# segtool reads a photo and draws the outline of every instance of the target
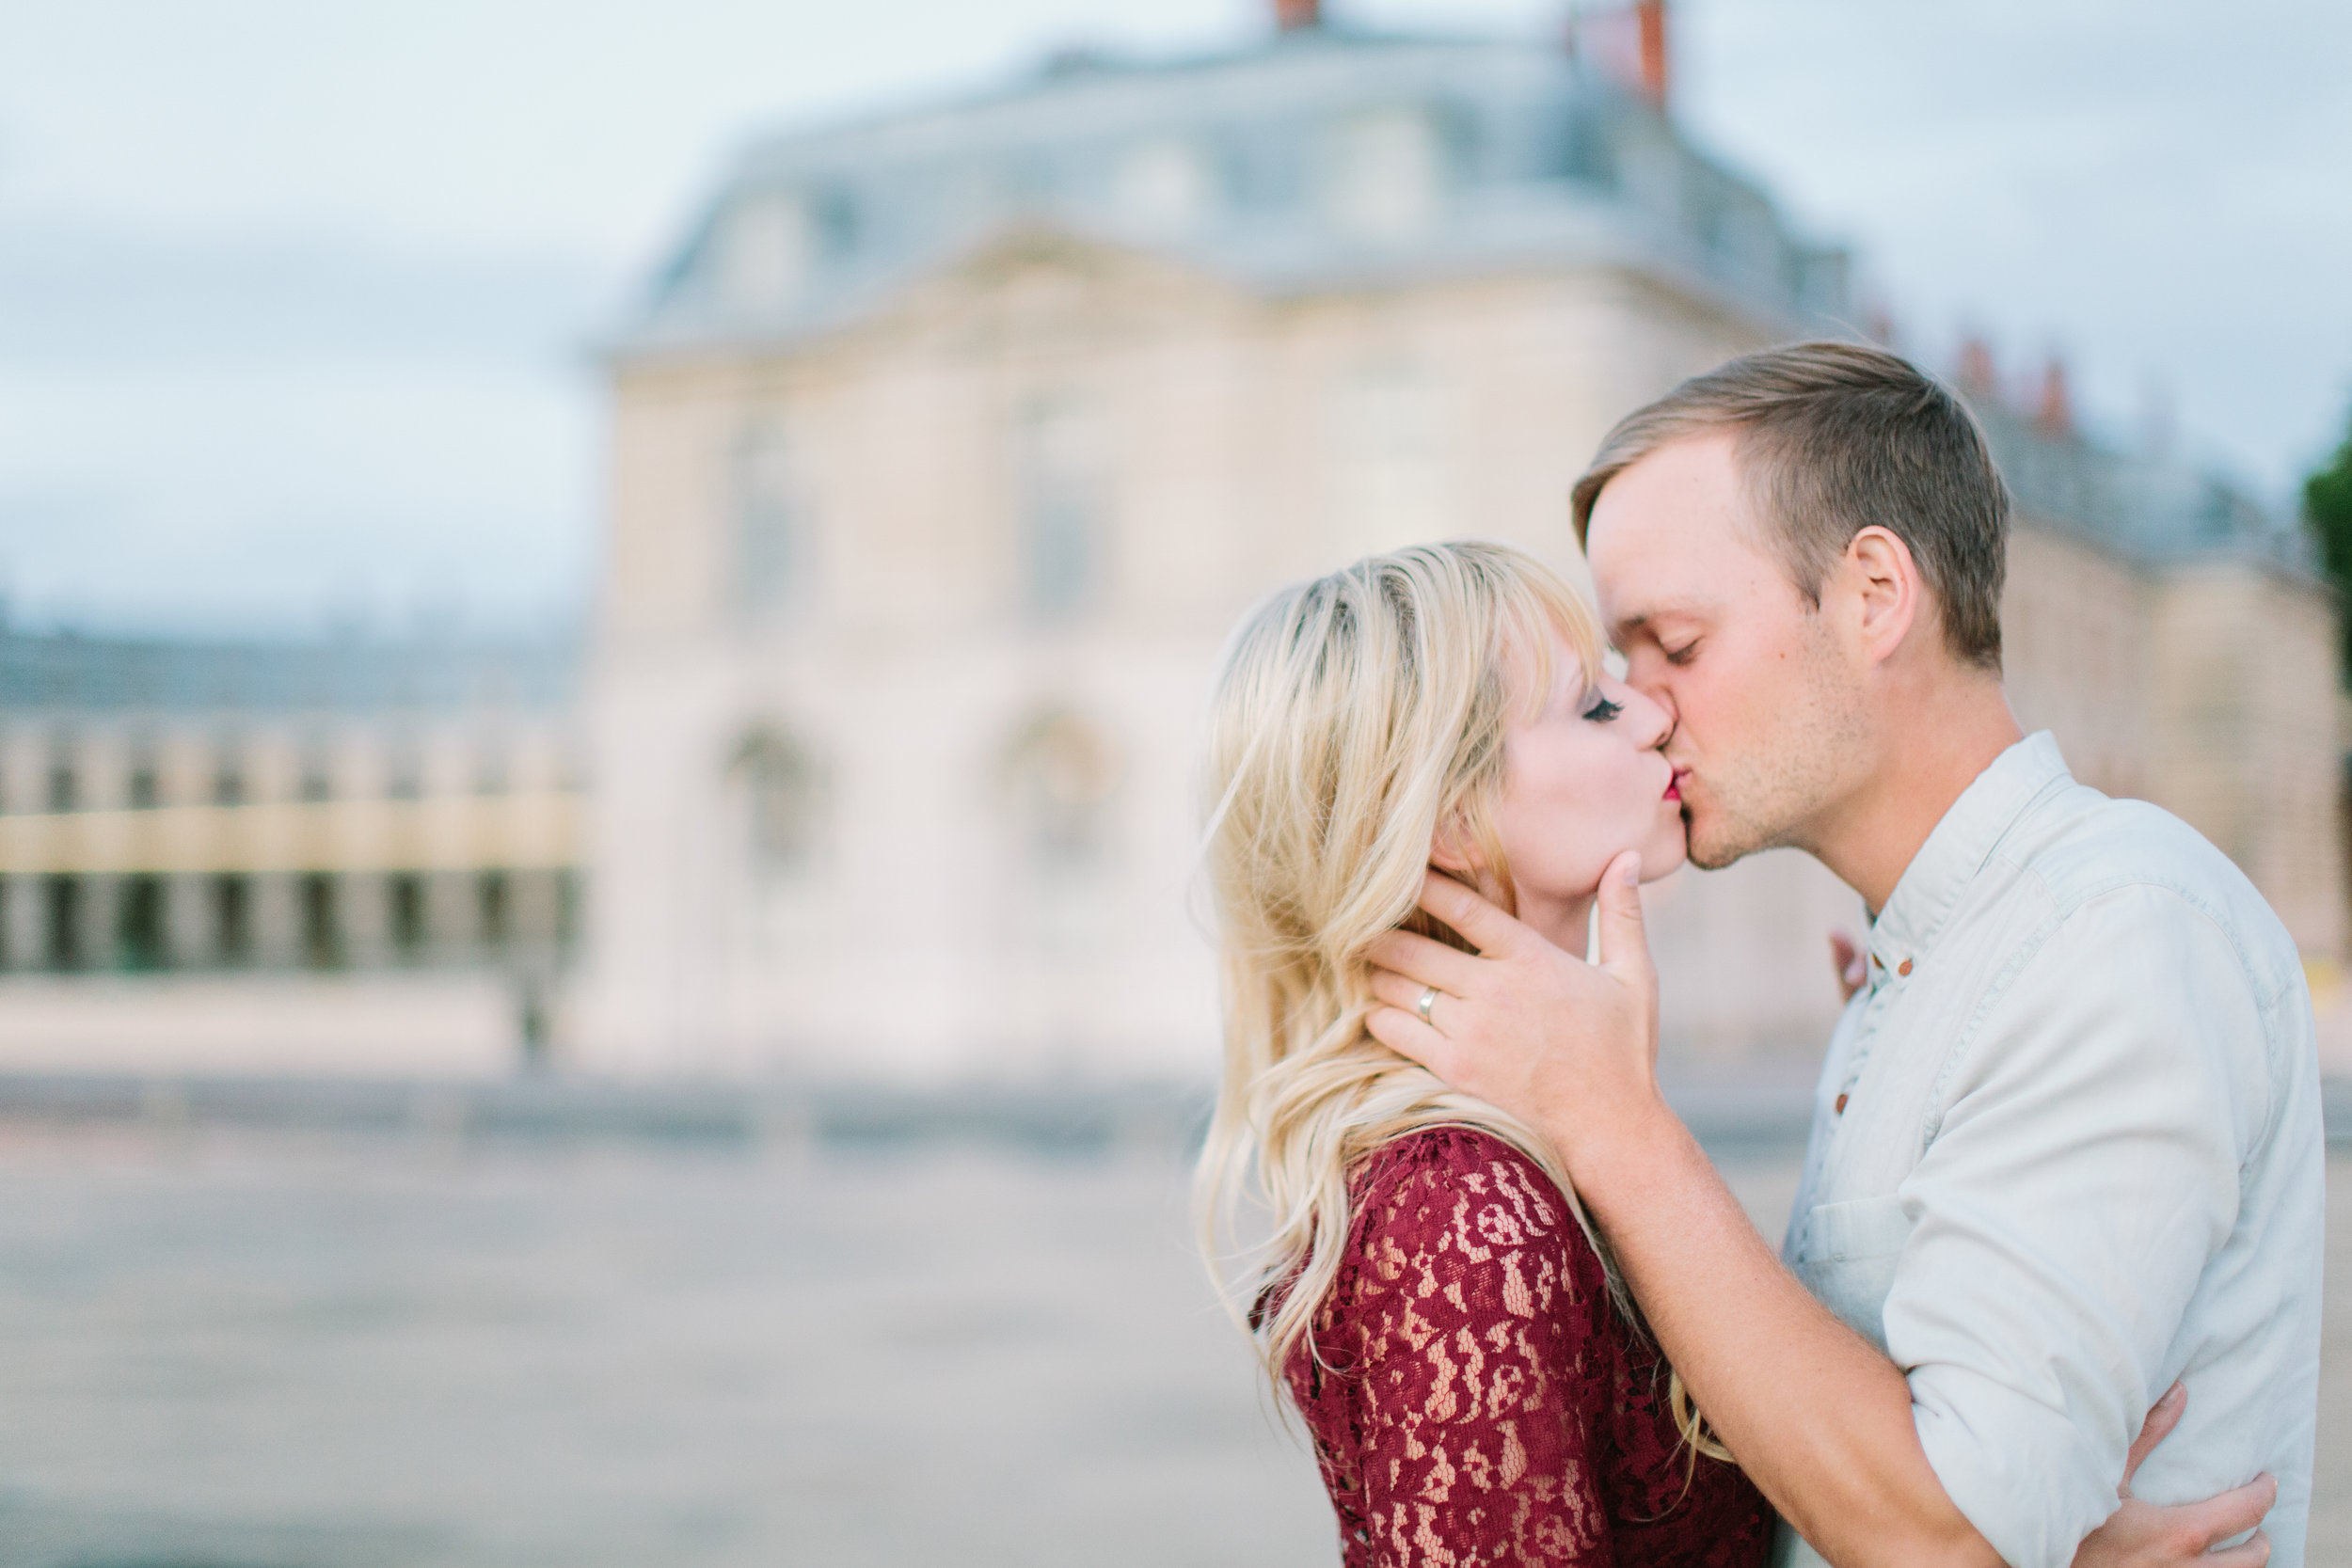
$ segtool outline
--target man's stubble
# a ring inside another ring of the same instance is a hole
[[[1690,863],[1702,869],[1721,869],[1753,853],[1782,847],[1812,850],[1817,828],[1850,793],[1868,755],[1868,731],[1862,696],[1819,620],[1810,618],[1798,674],[1768,700],[1781,716],[1776,722],[1756,724],[1735,748],[1701,759],[1695,774],[1706,813],[1697,816],[1686,805]]]

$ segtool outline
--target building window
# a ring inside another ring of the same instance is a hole
[[[49,968],[65,972],[82,967],[85,955],[82,932],[84,885],[80,879],[70,875],[56,875],[44,879],[46,958]]]
[[[816,860],[821,806],[818,772],[811,756],[790,735],[776,727],[761,727],[739,742],[729,769],[741,793],[745,842],[754,874],[766,883],[804,878]]]
[[[1033,403],[1022,414],[1015,445],[1025,606],[1033,617],[1047,621],[1064,620],[1087,608],[1102,577],[1106,494],[1101,421],[1089,407],[1070,399],[1051,398]]]
[[[126,878],[119,885],[116,916],[118,952],[122,967],[139,972],[165,968],[167,955],[166,935],[165,887],[162,878],[151,875],[136,875]]]
[[[494,796],[506,794],[511,784],[511,764],[507,749],[496,740],[484,741],[475,752],[474,788],[478,795]]]
[[[1031,873],[1049,879],[1089,875],[1105,856],[1108,807],[1121,773],[1114,747],[1099,728],[1068,711],[1050,711],[1020,729],[1009,750],[1007,768],[1017,838],[1025,865]]]
[[[511,933],[511,881],[504,871],[491,870],[479,874],[476,889],[481,943],[494,953],[505,947]]]
[[[1438,212],[1444,172],[1441,140],[1431,115],[1421,110],[1401,108],[1360,114],[1335,126],[1325,194],[1327,210],[1337,227],[1365,239],[1399,241],[1427,230]]]
[[[755,620],[770,617],[785,607],[792,595],[804,533],[804,508],[793,445],[781,423],[766,420],[747,429],[738,439],[732,456],[732,495],[737,602],[744,613]]]
[[[1216,195],[1210,166],[1198,149],[1180,141],[1156,140],[1134,148],[1120,163],[1115,181],[1115,201],[1124,221],[1138,233],[1158,238],[1178,237],[1197,230],[1210,211]]]
[[[389,926],[391,943],[396,955],[405,960],[412,960],[423,951],[426,939],[426,904],[424,880],[420,875],[405,873],[392,876],[387,885]]]
[[[823,236],[807,202],[795,195],[767,195],[749,198],[736,205],[724,218],[718,236],[714,271],[718,293],[726,305],[755,315],[775,312],[791,305],[800,295]]]
[[[214,776],[213,799],[216,805],[232,807],[246,802],[247,793],[242,755],[234,743],[224,743],[216,756]]]
[[[304,874],[297,884],[303,960],[312,968],[331,968],[341,961],[341,939],[337,879],[327,873]]]
[[[422,761],[419,746],[412,737],[401,736],[391,742],[387,758],[386,789],[389,797],[395,800],[417,800],[422,793]]]
[[[143,748],[134,753],[127,781],[127,804],[133,810],[152,810],[160,804],[160,783],[158,767],[151,752]]]
[[[1452,405],[1444,388],[1417,365],[1405,360],[1377,360],[1359,365],[1333,384],[1327,406],[1327,443],[1331,476],[1329,559],[1345,560],[1395,548],[1419,540],[1448,537],[1458,531],[1450,458],[1454,446]]]
[[[69,756],[61,754],[52,761],[47,775],[46,798],[48,810],[53,813],[67,813],[76,809],[79,796],[77,773]],[[59,743],[60,753],[65,751],[65,743]]]
[[[231,874],[215,877],[211,883],[214,949],[216,959],[224,965],[236,965],[248,959],[252,952],[251,883],[246,877]]]
[[[313,739],[303,747],[299,763],[298,794],[303,801],[315,803],[328,800],[333,797],[331,751],[325,741]]]
[[[580,892],[579,873],[567,868],[556,872],[554,891],[554,935],[559,951],[568,952],[578,940],[580,924]]]

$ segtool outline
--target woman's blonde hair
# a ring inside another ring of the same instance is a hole
[[[1504,783],[1504,739],[1516,696],[1532,715],[1553,687],[1555,631],[1586,673],[1601,669],[1602,641],[1590,609],[1558,574],[1516,548],[1455,542],[1378,555],[1276,595],[1245,621],[1230,648],[1213,703],[1206,750],[1206,865],[1223,968],[1225,1059],[1220,1091],[1196,1180],[1204,1244],[1230,1305],[1251,1331],[1264,1370],[1277,1387],[1336,1276],[1351,1232],[1350,1180],[1362,1159],[1396,1137],[1432,1126],[1468,1127],[1493,1134],[1528,1156],[1551,1179],[1602,1259],[1615,1305],[1638,1324],[1609,1251],[1588,1223],[1563,1167],[1531,1129],[1488,1103],[1459,1093],[1370,1037],[1367,949],[1383,935],[1406,927],[1458,942],[1416,910],[1435,835],[1442,825],[1465,847],[1506,909],[1517,899],[1491,819]],[[1232,1249],[1240,1204],[1253,1195],[1267,1210],[1272,1230],[1256,1248]],[[1717,1452],[1675,1380],[1671,1403],[1686,1436]]]

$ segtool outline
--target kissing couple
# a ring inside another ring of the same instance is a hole
[[[1624,420],[1573,491],[1598,610],[1530,556],[1485,543],[1414,546],[1280,593],[1246,620],[1224,663],[1206,741],[1207,855],[1225,985],[1225,1070],[1200,1178],[1213,1246],[1269,1375],[1304,1418],[1337,1516],[1345,1568],[1603,1565],[2214,1563],[2301,1565],[2311,1490],[2319,1347],[2324,1144],[2311,1004],[2294,942],[2243,874],[2178,818],[2075,783],[2049,734],[2022,735],[2000,682],[2008,495],[1974,419],[1947,389],[1890,353],[1818,341],[1736,358]],[[1803,1183],[1775,1256],[1657,1087],[1657,996],[1637,884],[1779,846],[1806,850],[1861,895],[1871,919],[1820,1077]],[[1264,1204],[1263,1244],[1234,1263],[1230,1240],[1244,1197]]]

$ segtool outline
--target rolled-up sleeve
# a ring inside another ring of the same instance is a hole
[[[2240,1165],[2267,1115],[2261,1008],[2229,938],[2175,893],[2138,885],[2099,895],[2058,918],[1993,994],[1951,1058],[1926,1150],[1898,1193],[1911,1227],[1883,1314],[1887,1351],[1909,1377],[1918,1434],[1931,1465],[1956,1505],[2013,1568],[2058,1568],[2113,1510],[2125,1454],[2151,1402],[2175,1371],[2164,1364],[2206,1262],[2226,1243],[2238,1211]]]

